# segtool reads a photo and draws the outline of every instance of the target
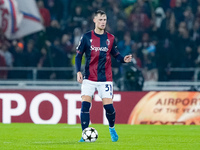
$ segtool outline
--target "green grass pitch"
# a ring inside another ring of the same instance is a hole
[[[111,142],[108,127],[107,125],[95,124],[91,124],[90,127],[96,128],[99,134],[99,137],[96,142],[92,143],[79,143],[78,141],[81,137],[81,129],[80,124],[74,125],[61,124],[51,125],[43,125],[20,123],[4,124],[0,123],[0,150],[49,150],[47,149],[56,150],[85,150],[83,149],[92,150],[132,150],[196,150],[200,150],[200,126],[196,125],[187,126],[181,125],[121,125],[119,124],[115,125],[119,138],[118,142]]]

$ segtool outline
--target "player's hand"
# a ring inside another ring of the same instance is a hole
[[[129,63],[127,62],[131,62],[132,56],[133,55],[126,55],[124,58],[124,62]]]
[[[77,81],[80,83],[82,83],[83,79],[82,73],[81,72],[77,72]]]

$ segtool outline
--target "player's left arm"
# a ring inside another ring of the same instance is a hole
[[[131,62],[132,56],[133,55],[127,55],[124,57],[119,53],[116,43],[116,42],[114,39],[113,46],[111,52],[111,54],[116,58],[114,59],[118,59],[116,60],[122,63],[126,63]]]

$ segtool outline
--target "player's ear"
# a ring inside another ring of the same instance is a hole
[[[94,16],[93,21],[95,24],[96,22],[96,18]]]

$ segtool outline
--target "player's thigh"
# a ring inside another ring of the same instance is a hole
[[[83,101],[87,101],[91,102],[92,100],[93,94],[94,96],[95,89],[96,87],[95,86],[91,81],[87,80],[83,80],[81,88],[81,96]]]
[[[102,100],[106,98],[111,99],[113,98],[113,83],[111,82],[103,82],[99,83],[99,84],[97,88],[98,92],[98,94]]]

